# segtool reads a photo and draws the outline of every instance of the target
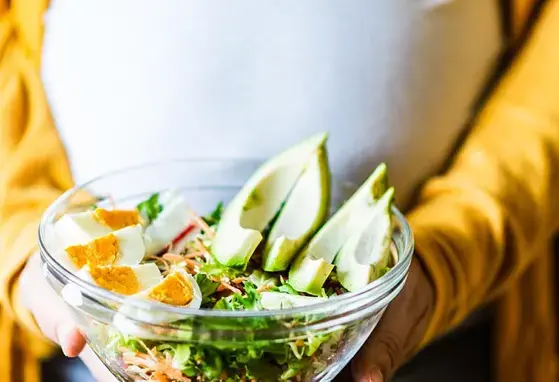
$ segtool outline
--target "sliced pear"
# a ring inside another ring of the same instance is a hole
[[[217,233],[212,245],[212,251],[218,261],[224,265],[244,268],[255,250],[263,238],[261,233],[278,213],[312,158],[324,149],[327,134],[319,134],[299,144],[270,160],[259,168],[227,207],[218,226]]]
[[[320,294],[320,290],[334,267],[332,264],[339,251],[354,233],[360,230],[366,223],[379,198],[385,193],[388,184],[387,175],[387,168],[385,164],[380,164],[371,175],[352,196],[316,234],[310,241],[304,250],[300,253],[291,266],[289,274],[289,282],[298,291],[316,295]]]
[[[330,261],[325,260],[325,259],[313,256],[308,252],[303,252],[298,256],[297,256],[290,268],[289,277],[289,282],[292,287],[299,292],[305,292],[314,295],[320,295],[322,287],[324,283],[334,268]]]
[[[390,248],[392,233],[391,207],[393,201],[394,191],[391,187],[381,198],[372,212],[368,222],[346,242],[335,259],[336,271],[337,277],[342,286],[351,291],[356,291],[362,288],[382,275],[383,270],[390,264]]]
[[[268,236],[263,256],[262,268],[266,271],[282,271],[288,268],[293,258],[316,231],[324,221],[328,212],[330,196],[330,176],[326,149],[322,146],[317,149],[316,154],[311,159],[290,194]]]
[[[261,304],[264,309],[269,310],[273,310],[293,308],[305,306],[314,304],[326,301],[328,298],[319,297],[315,297],[303,296],[278,292],[261,292]]]
[[[258,289],[263,286],[268,287],[275,287],[278,283],[278,278],[271,274],[262,271],[257,269],[252,272],[248,278],[251,282],[255,284]]]

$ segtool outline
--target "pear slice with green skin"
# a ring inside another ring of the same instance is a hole
[[[289,273],[289,283],[298,291],[320,296],[322,287],[334,267],[333,262],[339,251],[354,233],[360,230],[367,221],[378,200],[386,191],[388,183],[387,168],[384,163],[379,165],[369,177],[352,196],[325,224],[310,241],[306,247],[297,257],[291,266]]]
[[[251,177],[225,210],[217,229],[216,236],[212,244],[212,252],[218,262],[227,266],[245,268],[255,250],[263,238],[261,233],[278,213],[310,160],[316,153],[318,149],[324,147],[328,135],[324,133],[314,136],[293,147],[264,163]]]
[[[278,292],[269,291],[271,292],[262,292],[260,302],[263,308],[267,310],[274,310],[294,308],[315,304],[323,302],[329,299],[322,297],[317,297],[303,296]]]
[[[392,217],[391,210],[394,194],[394,189],[390,188],[377,203],[367,223],[346,242],[336,257],[335,261],[337,278],[341,285],[351,292],[359,290],[382,275],[383,271],[388,267],[391,258],[390,247],[392,236]]]
[[[305,292],[317,296],[321,294],[322,286],[334,268],[334,265],[322,258],[317,258],[311,255],[308,252],[304,251],[299,255],[297,256],[291,266],[289,274],[289,283],[294,289],[300,292]]]
[[[262,269],[269,272],[287,270],[293,258],[322,224],[326,218],[328,211],[330,196],[330,175],[327,155],[325,147],[319,147],[304,170],[289,196],[275,223],[269,233],[263,255]]]

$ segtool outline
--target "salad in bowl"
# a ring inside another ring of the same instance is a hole
[[[136,167],[106,175],[65,193],[45,212],[38,235],[46,278],[67,303],[90,346],[119,381],[329,381],[348,363],[371,333],[388,304],[403,287],[413,252],[413,239],[404,218],[393,205],[394,191],[388,184],[387,167],[381,163],[368,178],[339,208],[332,208],[332,187],[324,133],[302,142],[258,166],[241,161],[172,161]]]

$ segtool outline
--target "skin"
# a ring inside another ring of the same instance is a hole
[[[352,361],[351,368],[354,382],[381,382],[388,381],[399,367],[417,351],[426,331],[432,315],[435,295],[433,286],[419,261],[413,259],[407,281],[401,292],[388,307],[378,326],[358,354]]]
[[[424,335],[432,313],[434,298],[434,289],[419,261],[413,259],[407,281],[402,291],[387,309],[381,321],[370,338],[352,362],[351,369],[354,381],[359,382],[387,382],[398,367],[416,351]],[[86,344],[85,339],[78,330],[64,302],[47,283],[42,274],[38,254],[30,258],[23,272],[20,280],[23,300],[34,316],[44,334],[59,345],[67,357],[80,357],[91,371],[98,382],[116,382],[114,378]],[[44,292],[36,293],[37,289]]]
[[[80,357],[90,370],[97,381],[102,382],[116,382],[116,380],[86,344],[85,339],[78,330],[65,303],[48,284],[41,271],[39,254],[35,254],[29,260],[21,275],[20,284],[23,302],[33,315],[37,323],[45,335],[51,340],[59,345],[66,356],[71,357]],[[42,293],[37,293],[38,289]]]

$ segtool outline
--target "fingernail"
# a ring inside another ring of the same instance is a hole
[[[384,378],[382,372],[377,368],[373,368],[369,374],[369,382],[384,382]]]
[[[64,325],[59,325],[57,328],[56,333],[56,337],[57,341],[63,352],[66,356],[69,356],[68,351],[68,340],[70,333],[73,329],[74,328]]]
[[[57,332],[58,342],[61,347],[64,354],[68,357],[74,357],[78,356],[83,349],[85,345],[85,339],[78,330],[72,324],[67,326],[60,326],[60,328]]]

